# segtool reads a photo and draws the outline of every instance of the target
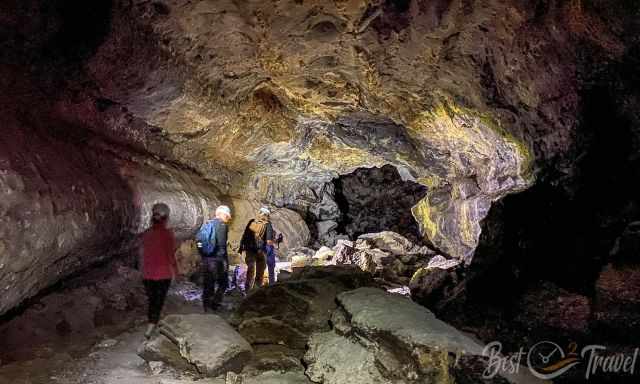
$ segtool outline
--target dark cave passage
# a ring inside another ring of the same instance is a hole
[[[553,334],[557,341],[587,343],[624,343],[638,335],[628,326],[637,322],[635,299],[627,299],[622,292],[637,291],[637,277],[629,271],[635,270],[640,260],[640,244],[637,240],[637,223],[640,218],[640,188],[637,182],[640,172],[637,124],[634,109],[627,100],[637,100],[637,85],[622,85],[620,77],[633,78],[629,71],[636,63],[632,60],[615,65],[581,93],[581,124],[571,171],[563,174],[550,167],[543,168],[535,185],[522,193],[511,195],[494,204],[483,224],[483,232],[471,267],[466,272],[465,299],[433,309],[442,317],[459,326],[479,327],[485,339],[501,338],[511,350]]]
[[[614,89],[598,86],[583,94],[583,128],[574,175],[569,183],[557,184],[558,175],[544,175],[537,184],[525,192],[507,197],[494,208],[497,212],[491,214],[500,217],[499,224],[486,227],[494,233],[484,235],[488,247],[482,247],[477,251],[480,259],[490,254],[489,259],[497,258],[511,265],[517,274],[518,286],[524,287],[542,280],[552,282],[563,288],[590,296],[594,294],[595,283],[602,266],[610,262],[638,262],[638,255],[610,255],[617,239],[628,224],[640,218],[640,187],[637,181],[640,176],[640,167],[637,156],[637,145],[632,123],[622,110]],[[487,238],[494,236],[502,238],[497,243]]]
[[[380,168],[359,168],[350,174],[344,175],[334,180],[335,190],[335,199],[340,209],[342,215],[337,228],[338,233],[346,234],[352,239],[362,234],[384,231],[391,231],[399,233],[416,243],[422,242],[417,223],[411,214],[411,209],[419,200],[423,198],[427,190],[425,186],[409,181],[403,181],[395,167],[390,165],[386,165]]]

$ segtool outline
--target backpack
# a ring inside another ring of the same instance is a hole
[[[215,244],[216,240],[215,235],[217,224],[217,220],[212,220],[203,224],[197,233],[195,238],[196,246],[199,252],[202,257],[212,257],[215,250]]]
[[[251,219],[246,226],[242,237],[240,242],[240,246],[238,250],[241,253],[245,251],[256,252],[258,248],[257,246],[255,237],[253,231],[251,231],[250,227],[254,220],[255,219]]]

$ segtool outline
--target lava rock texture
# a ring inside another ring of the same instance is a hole
[[[427,186],[427,194],[412,210],[422,236],[442,254],[470,262],[477,246],[482,222],[494,201],[532,186],[540,169],[561,174],[571,173],[580,122],[581,93],[598,71],[609,64],[632,56],[638,8],[628,1],[421,1],[265,1],[117,0],[82,1],[7,0],[0,5],[0,95],[4,134],[0,140],[0,206],[2,221],[0,241],[0,314],[65,275],[123,249],[147,218],[148,207],[158,199],[170,203],[181,232],[192,233],[209,207],[229,197],[291,209],[316,221],[337,221],[339,215],[330,180],[363,167],[394,165],[402,178]],[[625,110],[634,111],[638,101],[630,98]]]

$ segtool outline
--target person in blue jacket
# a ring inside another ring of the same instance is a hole
[[[224,293],[228,284],[228,264],[227,245],[228,227],[227,223],[231,220],[231,211],[229,207],[225,205],[221,205],[216,210],[214,219],[207,222],[202,225],[196,237],[196,244],[201,257],[200,268],[204,286],[202,298],[203,306],[205,312],[218,309],[222,301]]]

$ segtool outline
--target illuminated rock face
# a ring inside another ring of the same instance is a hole
[[[474,6],[463,2],[385,2],[378,4],[355,1],[293,1],[237,3],[175,0],[114,10],[112,32],[86,65],[105,97],[125,107],[131,116],[157,128],[172,144],[170,152],[214,181],[226,175],[231,194],[246,194],[289,208],[321,202],[317,186],[357,168],[394,164],[407,177],[429,186],[429,194],[413,211],[426,238],[443,253],[469,261],[477,244],[481,222],[493,201],[532,184],[534,160],[562,156],[571,147],[577,104],[576,59],[573,39],[582,39],[615,55],[621,47],[591,10],[570,5],[542,10],[516,3],[489,2]],[[601,34],[587,34],[582,27],[588,23],[596,26]]]
[[[213,189],[194,174],[169,166],[156,163],[146,164],[123,153],[115,154],[111,148],[96,146],[77,147],[60,140],[41,137],[39,131],[23,131],[16,128],[13,121],[5,120],[3,134],[7,134],[0,142],[2,157],[0,216],[0,314],[59,280],[98,262],[134,249],[135,237],[150,226],[151,206],[158,202],[165,202],[171,209],[170,224],[179,240],[191,237],[194,228],[198,227],[220,201]]]
[[[539,167],[570,171],[564,160],[570,159],[577,124],[579,79],[585,65],[578,51],[587,47],[591,61],[613,60],[624,53],[625,44],[619,37],[627,25],[618,8],[602,1],[539,5],[518,1],[307,1],[119,1],[74,2],[6,1],[0,6],[3,56],[0,60],[0,99],[3,116],[24,122],[17,130],[29,138],[36,125],[44,143],[60,140],[60,150],[32,151],[24,140],[20,154],[2,152],[3,184],[15,189],[14,180],[39,183],[37,176],[14,162],[18,157],[26,164],[45,163],[52,175],[46,183],[66,184],[75,173],[100,192],[93,202],[83,203],[73,193],[87,197],[88,191],[62,194],[61,201],[74,200],[77,223],[100,206],[112,213],[104,217],[90,214],[87,225],[121,233],[106,243],[126,243],[128,236],[116,228],[131,228],[143,219],[135,210],[167,192],[184,203],[184,233],[192,232],[202,212],[201,196],[211,205],[226,197],[275,205],[313,216],[315,221],[333,221],[339,214],[327,186],[334,178],[362,167],[394,165],[402,177],[427,186],[427,196],[412,209],[424,238],[445,255],[470,261],[477,245],[481,223],[493,201],[531,186]],[[79,233],[46,251],[70,273],[87,264],[73,262],[86,235]],[[14,234],[2,239],[0,253],[7,266],[16,263],[27,269],[46,266],[17,255],[31,242]],[[123,156],[140,179],[142,205],[134,202],[127,179],[118,174]],[[0,312],[57,279],[54,275],[24,287],[0,307]],[[6,187],[1,193],[5,211],[16,211],[20,205]],[[30,192],[16,192],[27,206],[40,199],[36,187]],[[112,164],[113,183],[106,183],[97,164]],[[2,282],[12,293],[18,277],[7,273]],[[89,139],[117,149],[104,151],[88,145]],[[107,256],[81,251],[87,262]],[[15,141],[3,141],[3,147],[14,148]],[[76,170],[69,165],[80,163],[86,168]]]

